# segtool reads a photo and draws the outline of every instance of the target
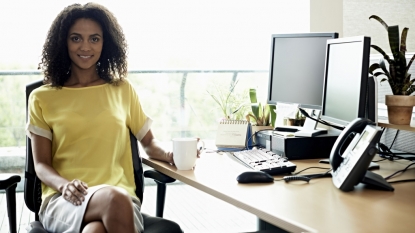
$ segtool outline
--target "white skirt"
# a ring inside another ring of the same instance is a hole
[[[94,193],[100,189],[110,185],[99,185],[88,188],[88,193],[85,197],[85,199],[80,206],[76,206],[66,200],[62,197],[60,193],[53,195],[47,203],[42,203],[41,209],[39,213],[39,218],[44,227],[48,232],[55,233],[78,233],[81,231],[81,227],[86,208],[91,197]],[[133,205],[134,209],[134,219],[135,225],[137,232],[143,232],[143,220],[142,216],[140,212],[141,203],[138,199],[132,198]]]

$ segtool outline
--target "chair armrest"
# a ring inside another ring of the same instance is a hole
[[[151,178],[160,183],[171,183],[175,181],[175,179],[168,176],[154,169],[152,169],[144,171],[144,177],[149,178]]]
[[[3,173],[5,174],[0,174],[0,189],[7,189],[12,186],[15,185],[21,181],[21,177],[19,175],[15,174],[7,173]]]

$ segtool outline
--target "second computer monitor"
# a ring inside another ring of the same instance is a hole
[[[327,44],[327,50],[324,89],[322,111],[321,119],[338,125],[345,126],[356,118],[372,118],[367,115],[368,108],[373,108],[376,104],[372,97],[376,92],[369,91],[369,87],[374,88],[368,84],[369,76],[370,37],[361,36],[344,38],[329,40]]]
[[[268,95],[268,103],[275,104],[279,102],[297,104],[304,108],[321,109],[324,75],[326,44],[328,39],[338,38],[338,33],[307,33],[285,34],[272,34]]]

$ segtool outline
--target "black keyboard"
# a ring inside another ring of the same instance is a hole
[[[252,169],[262,171],[267,173],[271,175],[276,175],[294,172],[296,168],[295,164],[291,162],[277,154],[263,149],[251,149],[253,150],[248,150],[233,152],[234,157],[241,161],[243,164]]]

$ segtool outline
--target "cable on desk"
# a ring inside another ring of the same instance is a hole
[[[382,129],[381,133],[377,142],[377,147],[379,151],[381,147],[381,145],[385,145],[379,141],[381,140],[381,139],[386,129],[386,127],[382,127]]]
[[[263,131],[267,131],[271,129],[263,129],[261,130],[255,131],[254,133],[250,135],[250,137],[246,140],[245,145],[245,147],[248,151],[249,147],[248,143],[252,138],[253,140],[253,136],[254,136],[259,132]],[[260,145],[258,144],[254,144],[256,145],[251,145],[251,147],[255,147]]]
[[[392,147],[400,131],[399,129],[395,131],[397,132],[396,133],[394,138],[390,146],[389,145],[389,149],[392,149]]]
[[[297,175],[302,172],[309,169],[319,169],[330,170],[328,171],[332,170],[330,168],[322,167],[310,167],[306,168],[295,173],[293,173],[293,175]]]
[[[284,176],[283,178],[279,179],[274,179],[274,181],[280,181],[285,180],[283,181],[288,182],[296,180],[299,180],[306,181],[308,184],[311,179],[326,177],[331,177],[331,173],[332,169],[328,169],[325,173],[308,175],[297,175],[301,172],[308,169],[315,168],[323,169],[327,169],[328,168],[316,167],[311,167],[304,169],[296,173],[292,173],[294,174],[291,176]]]
[[[379,145],[379,156],[382,158],[389,159],[387,160],[393,161],[399,159],[403,159],[408,160],[410,161],[414,159],[412,158],[408,158],[400,156],[398,155],[415,155],[415,153],[411,153],[405,152],[401,153],[393,152],[385,145],[381,143]]]
[[[382,153],[382,156],[379,156],[386,159],[392,160],[390,161],[396,160],[398,160],[402,159],[411,161],[415,159],[415,153],[410,153],[402,152],[398,153],[394,152],[389,152],[391,153]],[[401,155],[414,155],[414,157],[408,157],[410,158],[399,156]],[[390,159],[388,158],[391,157],[393,157]],[[387,155],[388,157],[386,157]]]
[[[401,173],[405,172],[408,168],[414,165],[415,165],[415,163],[412,163],[408,165],[408,166],[401,170],[399,170],[392,174],[384,178],[386,180],[390,179],[391,178],[400,173]],[[397,181],[392,181],[395,182]]]
[[[311,178],[304,176],[284,176],[283,179],[286,183],[287,182],[298,180],[306,181],[308,184]]]
[[[404,180],[399,180],[387,182],[391,184],[394,183],[409,182],[415,182],[415,179],[408,179]]]

